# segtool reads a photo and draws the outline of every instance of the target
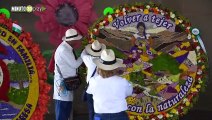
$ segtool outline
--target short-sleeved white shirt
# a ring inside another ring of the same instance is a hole
[[[89,86],[90,86],[87,91],[87,93],[92,94],[93,94],[94,106],[95,113],[116,113],[127,110],[127,106],[126,97],[131,95],[133,90],[132,86],[127,80],[123,78],[118,76],[114,76],[107,78],[103,78],[99,75],[96,75],[90,79]]]

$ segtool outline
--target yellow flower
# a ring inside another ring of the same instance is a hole
[[[190,42],[183,42],[181,46],[179,47],[183,48],[185,45],[185,47],[189,47],[190,46]]]
[[[120,11],[118,8],[115,12],[115,13],[119,13]]]
[[[178,114],[178,111],[176,109],[172,109],[171,112],[171,113]]]
[[[128,73],[129,72],[133,72],[134,71],[133,68],[127,68]]]
[[[130,75],[128,74],[123,76],[122,77],[128,80],[130,80]]]
[[[192,37],[194,40],[195,37],[192,33]]]
[[[174,57],[178,57],[183,55],[189,52],[185,50],[180,50],[182,51],[179,51],[173,54],[172,56]]]
[[[195,88],[191,88],[191,92],[194,93],[192,92],[197,92],[199,91]]]
[[[144,14],[149,14],[149,10],[148,9],[144,9]]]
[[[146,62],[149,61],[149,57],[147,56],[140,55],[140,58],[143,59],[141,60]]]
[[[181,22],[177,19],[175,21],[176,26],[177,25]]]
[[[199,89],[201,88],[201,85],[196,85],[196,88]]]
[[[189,106],[190,104],[190,102],[188,100],[186,103],[186,106]]]
[[[135,116],[130,116],[130,120],[134,120],[135,118]]]
[[[108,21],[111,22],[113,21],[113,17],[110,15],[108,15]]]
[[[139,120],[143,120],[143,117],[139,116],[137,116],[137,119]]]
[[[205,65],[204,66],[203,64],[202,69],[205,69]]]
[[[133,105],[136,103],[137,99],[133,97],[128,97],[127,99],[127,103]]]
[[[171,116],[167,113],[166,116],[167,118]]]
[[[102,26],[103,26],[103,22],[100,22],[99,25]]]
[[[137,9],[133,6],[131,8],[133,9]]]

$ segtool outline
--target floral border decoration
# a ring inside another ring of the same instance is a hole
[[[89,30],[89,35],[87,39],[87,43],[85,40],[85,44],[90,43],[91,43],[96,39],[96,35],[100,34],[99,33],[99,30],[110,24],[112,21],[118,17],[125,15],[132,12],[143,12],[144,14],[148,14],[151,12],[155,14],[160,14],[173,21],[180,30],[186,32],[188,36],[187,37],[195,43],[192,47],[197,49],[194,50],[197,54],[197,60],[198,68],[197,75],[192,89],[191,87],[191,92],[187,94],[187,96],[181,101],[179,105],[172,109],[167,112],[162,112],[158,114],[154,114],[149,116],[136,116],[129,114],[130,118],[130,120],[175,120],[180,118],[178,117],[185,115],[193,106],[197,101],[199,96],[198,94],[200,91],[204,91],[208,77],[208,60],[207,55],[204,51],[200,45],[198,41],[198,35],[192,33],[193,28],[190,23],[189,20],[180,15],[176,12],[173,12],[167,8],[164,7],[160,5],[153,3],[136,3],[133,5],[125,5],[114,8],[114,13],[104,16],[98,20],[97,21]]]
[[[48,111],[47,106],[50,99],[50,97],[48,94],[51,88],[51,86],[47,83],[46,82],[47,78],[46,67],[46,61],[42,55],[40,49],[39,45],[33,42],[31,35],[29,32],[22,31],[20,34],[16,32],[12,29],[12,25],[13,23],[17,24],[17,21],[12,21],[12,19],[8,19],[4,14],[0,14],[0,25],[15,35],[25,46],[29,51],[33,58],[35,62],[38,73],[39,85],[39,96],[37,106],[33,114],[30,119],[33,120],[43,120],[44,118],[44,116],[47,112]]]

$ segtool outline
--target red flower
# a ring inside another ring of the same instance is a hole
[[[35,25],[38,30],[44,32],[50,32],[50,43],[56,46],[60,44],[64,35],[66,30],[70,28],[74,28],[80,32],[83,35],[87,34],[88,29],[88,25],[96,19],[97,17],[95,13],[92,9],[94,2],[94,0],[42,0],[42,3],[37,5],[38,6],[43,6],[47,9],[46,10],[41,12],[35,12],[35,16],[36,15],[40,17],[40,21],[37,21]]]

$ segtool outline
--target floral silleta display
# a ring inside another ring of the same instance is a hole
[[[38,44],[34,43],[30,34],[22,29],[23,28],[16,23],[18,22],[14,22],[3,14],[0,14],[0,92],[1,90],[0,99],[0,119],[11,119],[20,120],[24,119],[39,120],[43,120],[44,115],[47,111],[47,106],[50,99],[48,93],[52,87],[46,83],[47,76],[46,71],[46,61],[41,54],[41,52]]]
[[[208,62],[206,50],[200,36],[200,31],[196,28],[193,27],[189,21],[175,12],[154,3],[137,3],[133,5],[125,5],[114,8],[114,12],[111,12],[99,19],[89,30],[89,36],[86,41],[91,44],[94,40],[98,40],[101,42],[106,44],[108,48],[111,48],[115,50],[117,56],[123,58],[127,67],[120,70],[121,75],[130,81],[134,87],[133,95],[127,98],[128,106],[128,113],[131,120],[175,120],[186,113],[193,105],[197,101],[199,92],[206,87],[205,82],[207,78]]]

